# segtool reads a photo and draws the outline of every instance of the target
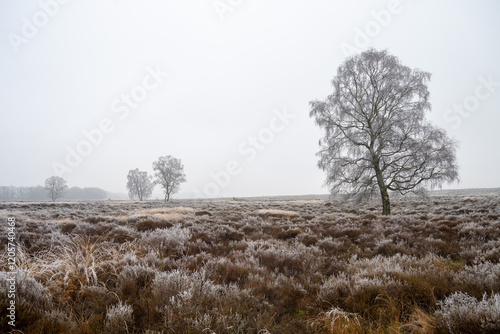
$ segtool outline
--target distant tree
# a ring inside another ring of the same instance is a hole
[[[47,196],[47,190],[45,187],[38,185],[39,186],[31,187],[27,188],[27,196],[22,199],[29,200],[42,200],[46,198]],[[61,195],[62,198],[66,193],[66,188]]]
[[[67,189],[68,188],[66,182],[62,177],[57,176],[53,176],[45,180],[45,190],[46,188],[53,202],[54,201],[55,202],[57,198],[59,198],[63,196],[65,189]]]
[[[36,194],[36,193],[33,189],[33,187],[18,187],[16,190],[17,195],[16,198],[20,200],[44,200],[50,195],[45,186],[41,188],[43,189],[43,195],[39,198],[34,198],[34,194]]]
[[[79,187],[75,187],[77,186],[69,188],[65,191],[64,197],[65,199],[72,200],[76,200],[83,199],[82,196],[82,189]]]
[[[74,187],[70,187],[65,193],[64,198],[68,199],[83,200],[96,200],[105,199],[108,197],[106,191],[99,188],[91,187],[84,188]]]
[[[337,69],[337,75],[332,79],[333,93],[324,101],[314,101],[310,103],[311,107],[310,115],[324,131],[324,138],[320,140],[319,165],[327,174],[327,182],[332,193],[345,193],[359,200],[370,197],[378,192],[382,200],[382,214],[390,215],[390,204],[389,191],[405,194],[409,192],[422,193],[427,185],[433,188],[445,182],[450,183],[458,179],[458,170],[455,153],[457,144],[447,136],[445,131],[430,124],[425,118],[424,112],[430,109],[429,94],[426,83],[432,77],[429,73],[403,66],[398,59],[384,51],[369,50],[349,58]]]
[[[96,200],[101,199],[105,199],[108,197],[108,193],[104,190],[99,188],[93,187],[82,188],[83,198],[86,199],[91,199]]]
[[[139,168],[134,170],[130,170],[127,177],[128,181],[127,184],[127,188],[129,193],[129,197],[132,199],[137,198],[141,201],[151,196],[155,184],[152,180],[152,176],[149,176],[147,172],[143,171],[139,171]]]
[[[0,189],[0,200],[13,200],[18,199],[19,193],[18,195],[18,190],[16,187],[12,186],[1,186]]]
[[[180,160],[169,155],[167,156],[163,156],[153,163],[153,169],[155,172],[156,182],[161,185],[164,190],[165,198],[164,197],[165,202],[169,201],[170,195],[176,193],[179,189],[181,183],[186,182],[186,177],[183,171],[184,167]]]

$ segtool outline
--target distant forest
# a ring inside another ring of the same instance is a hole
[[[51,200],[48,191],[43,186],[27,187],[4,186],[0,186],[0,201],[42,201]],[[72,187],[65,190],[64,195],[59,199],[64,200],[99,200],[106,199],[108,196],[107,192],[102,189],[94,187],[81,188],[77,187]]]

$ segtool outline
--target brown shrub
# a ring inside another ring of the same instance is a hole
[[[76,226],[76,224],[74,223],[64,223],[66,224],[61,224],[61,232],[67,234],[71,233]]]
[[[281,232],[277,235],[277,239],[284,240],[286,240],[294,238],[301,233],[301,230],[297,228],[292,228]]]
[[[174,225],[170,222],[165,220],[147,219],[143,219],[145,220],[140,220],[135,223],[136,230],[140,232],[152,230],[160,228],[169,228],[173,226]]]
[[[18,329],[26,333],[58,332],[105,333],[125,332],[210,333],[332,333],[405,333],[489,332],[480,325],[495,308],[490,295],[487,302],[481,300],[484,292],[499,291],[500,225],[498,220],[499,196],[453,197],[433,196],[430,202],[410,197],[393,199],[395,216],[387,217],[376,215],[379,207],[371,202],[354,208],[341,205],[339,201],[327,207],[324,201],[189,201],[164,204],[159,202],[129,202],[52,204],[40,203],[24,205],[0,203],[3,212],[11,212],[21,222],[17,228],[20,250],[17,263],[44,293],[19,295],[30,303],[19,304],[24,326]],[[452,306],[460,308],[466,298],[477,299],[459,312],[452,311]],[[0,257],[3,271],[7,262],[5,251]],[[464,295],[455,300],[447,299],[459,291]],[[476,319],[469,315],[479,309],[483,310]],[[7,239],[0,236],[1,243],[4,250]],[[49,295],[51,303],[41,303]]]

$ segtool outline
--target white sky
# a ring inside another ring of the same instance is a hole
[[[5,0],[0,5],[0,156],[0,185],[28,186],[41,184],[54,173],[53,164],[65,165],[69,149],[85,148],[83,131],[97,128],[102,120],[111,122],[112,130],[90,146],[91,152],[71,171],[63,175],[69,186],[96,186],[112,192],[124,192],[128,170],[138,168],[152,173],[151,163],[161,155],[173,155],[184,162],[188,182],[182,185],[178,198],[195,194],[225,196],[250,196],[327,193],[323,183],[326,175],[316,167],[320,131],[309,116],[308,101],[325,98],[331,91],[331,80],[344,59],[346,45],[365,49],[372,46],[398,56],[405,65],[433,73],[429,86],[433,108],[427,117],[461,143],[458,153],[461,182],[445,188],[500,187],[500,112],[500,1],[419,1],[245,0],[144,0],[53,0],[27,1]],[[170,74],[157,85],[150,77],[146,80],[152,91],[132,109],[122,102],[123,95],[140,95],[144,78],[155,68]],[[276,110],[294,115],[286,123],[275,118]],[[236,175],[221,177],[231,160]],[[258,150],[253,148],[249,138],[260,135]],[[210,173],[220,174],[219,186],[214,184]],[[218,12],[213,5],[224,5],[232,10]],[[359,31],[368,31],[368,38],[360,37]],[[453,105],[462,106],[462,116]]]

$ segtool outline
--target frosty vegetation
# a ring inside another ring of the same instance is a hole
[[[126,187],[130,198],[133,199],[137,198],[141,201],[150,197],[153,191],[155,184],[151,176],[145,171],[141,171],[137,168],[133,170],[130,170],[127,176],[127,183]]]
[[[382,202],[382,213],[388,216],[391,212],[389,192],[397,192],[401,194],[422,192],[428,187],[433,188],[445,182],[450,183],[459,179],[455,153],[457,144],[447,136],[444,130],[438,128],[425,119],[425,112],[430,110],[429,93],[426,83],[430,80],[431,74],[402,65],[397,57],[391,55],[386,51],[370,49],[360,54],[350,57],[338,68],[337,75],[332,79],[333,93],[324,101],[312,101],[310,115],[324,131],[324,138],[320,139],[319,165],[327,174],[326,183],[330,186],[331,192],[345,194],[358,201],[379,194]]]
[[[169,201],[171,195],[178,192],[181,183],[186,182],[186,177],[184,173],[184,167],[181,160],[168,155],[169,156],[163,156],[153,163],[153,170],[155,171],[156,183],[160,185],[163,189],[165,197],[164,198],[165,202]]]
[[[427,200],[417,197],[393,198],[392,216],[379,215],[376,202],[353,207],[320,199],[299,201],[185,201],[167,202],[17,203],[0,203],[0,219],[16,217],[19,242],[17,284],[17,329],[25,333],[465,333],[499,333],[500,327],[500,194],[471,196],[432,196]],[[1,258],[0,287],[0,332],[9,331],[5,318],[6,302],[6,260]],[[1,242],[2,247],[8,244],[4,233]]]
[[[50,194],[45,187],[39,186],[24,187],[6,186],[0,186],[0,201],[45,201],[50,198]],[[100,200],[108,198],[108,193],[102,189],[94,187],[87,187],[83,188],[77,187],[71,187],[65,190],[60,200]]]
[[[63,196],[65,191],[68,187],[66,181],[61,177],[57,176],[53,176],[45,180],[45,188],[48,192],[49,194],[51,199],[55,202],[57,198],[59,198]]]
[[[145,171],[141,171],[138,169],[130,170],[127,176],[127,188],[130,199],[138,199],[141,201],[150,197],[156,184],[160,185],[164,192],[165,197],[164,198],[165,202],[169,201],[171,195],[179,191],[181,183],[186,182],[186,176],[184,173],[184,167],[181,160],[168,155],[159,157],[152,165],[155,178],[151,176]]]

